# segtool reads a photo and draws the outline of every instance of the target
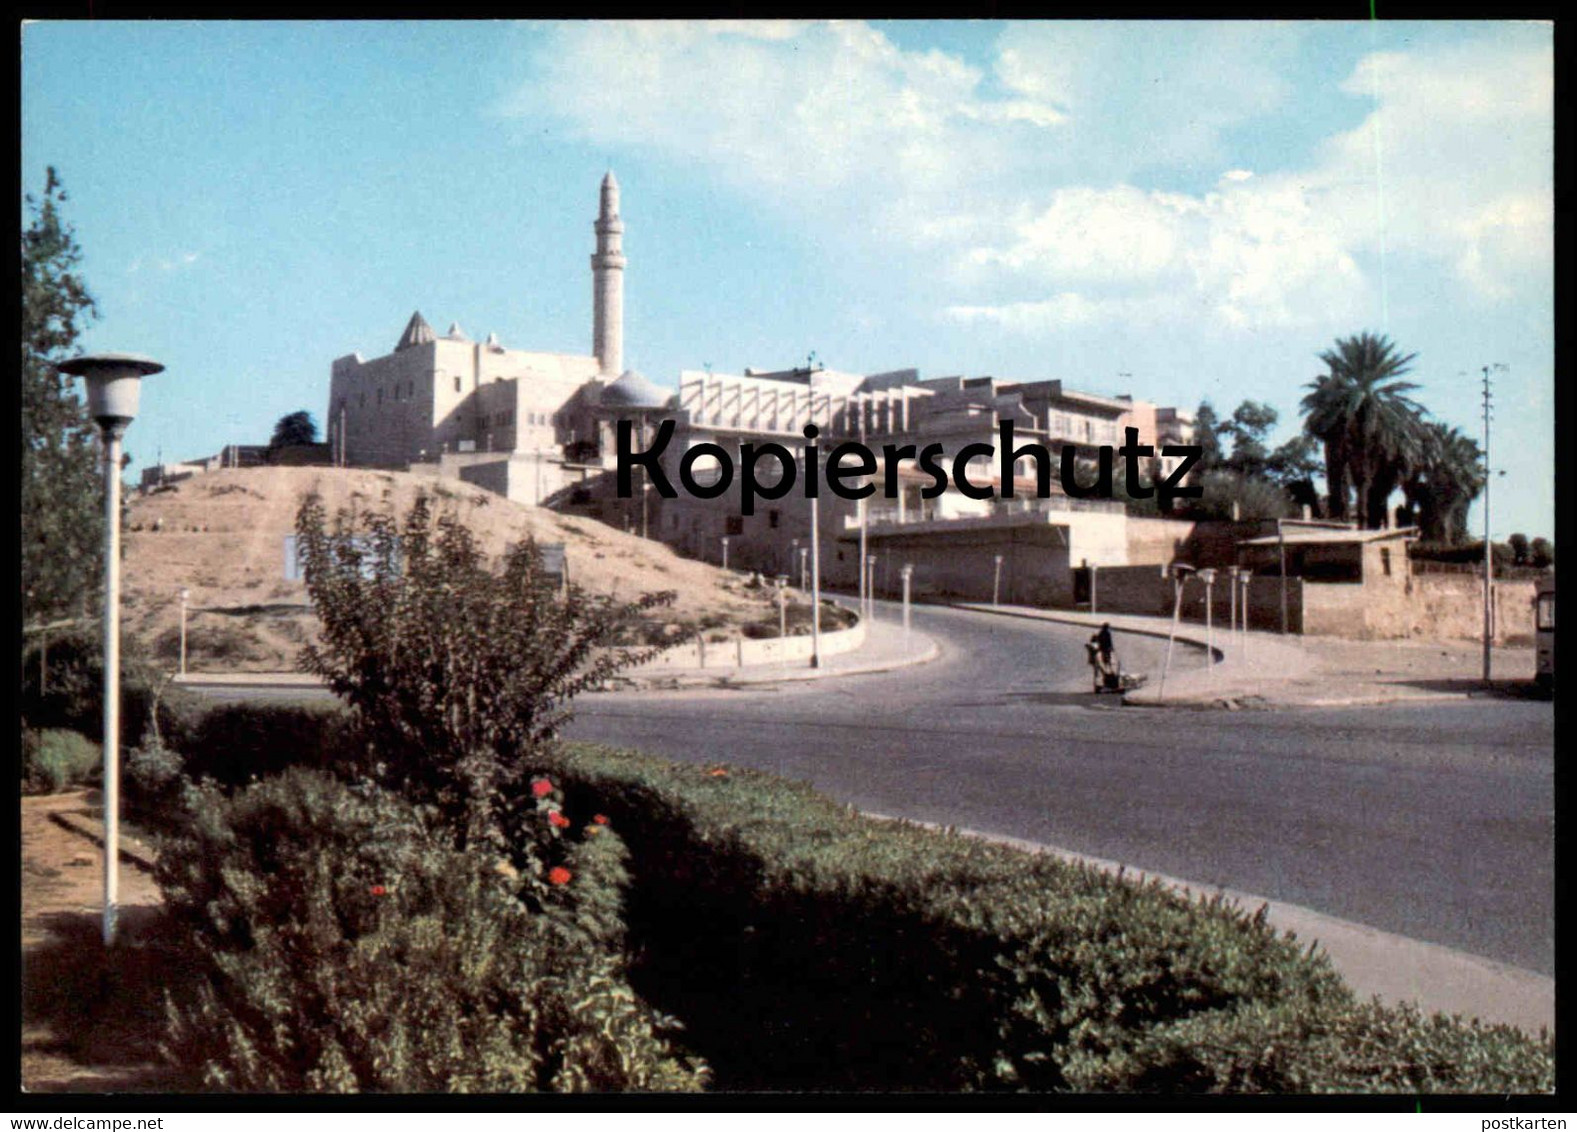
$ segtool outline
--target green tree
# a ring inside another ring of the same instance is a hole
[[[1204,519],[1236,519],[1248,520],[1293,516],[1295,508],[1287,493],[1275,484],[1261,477],[1248,476],[1226,469],[1218,469],[1201,476],[1202,495],[1193,501],[1189,509],[1189,517]]]
[[[30,220],[21,233],[21,376],[22,472],[21,495],[21,597],[25,623],[44,622],[85,612],[100,583],[103,525],[98,435],[72,382],[54,368],[71,354],[85,323],[98,312],[78,269],[81,255],[73,230],[61,216],[67,197],[54,167],[50,167],[42,198],[26,197]]]
[[[1245,400],[1235,409],[1231,418],[1222,424],[1220,432],[1232,440],[1232,451],[1224,463],[1227,468],[1245,476],[1265,476],[1270,453],[1267,444],[1267,436],[1277,422],[1278,412],[1266,403]]]
[[[1305,386],[1311,391],[1302,400],[1306,431],[1324,444],[1330,515],[1343,519],[1349,512],[1349,488],[1359,525],[1374,528],[1384,524],[1386,499],[1401,483],[1409,466],[1417,462],[1422,408],[1406,395],[1418,387],[1401,379],[1417,354],[1400,355],[1388,338],[1365,332],[1350,338],[1338,339],[1334,348],[1319,355],[1329,371]]]
[[[1529,559],[1532,566],[1541,569],[1546,569],[1554,564],[1554,548],[1550,540],[1541,536],[1532,539],[1529,549]]]
[[[1467,514],[1470,505],[1483,488],[1482,452],[1477,443],[1454,427],[1445,426],[1437,422],[1425,422],[1421,427],[1414,461],[1400,484],[1424,541],[1458,545],[1468,540]]]
[[[1524,565],[1528,563],[1529,547],[1529,539],[1525,533],[1515,532],[1508,537],[1508,543],[1512,549],[1514,564],[1519,565]]]
[[[318,427],[311,414],[306,410],[299,410],[281,417],[276,423],[269,446],[270,453],[284,447],[316,444],[318,437]]]
[[[556,737],[572,698],[661,650],[632,647],[647,614],[672,602],[673,593],[648,594],[631,603],[587,594],[573,584],[561,592],[530,540],[515,545],[498,573],[488,568],[470,530],[452,514],[433,519],[427,498],[420,497],[402,523],[377,513],[360,520],[361,535],[351,536],[353,517],[342,512],[331,531],[319,497],[308,496],[297,514],[297,534],[308,592],[320,619],[322,644],[302,651],[302,667],[320,676],[347,705],[370,754],[366,770],[378,783],[435,812],[462,844],[512,853],[532,837],[530,777],[552,765]]]
[[[1195,415],[1194,432],[1194,443],[1200,448],[1200,457],[1196,465],[1197,475],[1201,476],[1205,473],[1219,468],[1223,463],[1223,451],[1221,437],[1222,425],[1212,404],[1207,399],[1199,405]]]

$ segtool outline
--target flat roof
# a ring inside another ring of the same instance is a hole
[[[1318,545],[1343,545],[1360,544],[1397,538],[1415,539],[1420,535],[1417,527],[1371,530],[1319,530],[1301,529],[1285,531],[1280,535],[1269,535],[1238,541],[1240,546]]]

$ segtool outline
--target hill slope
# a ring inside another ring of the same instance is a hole
[[[317,489],[331,518],[342,509],[389,512],[403,517],[421,490],[434,497],[435,510],[449,509],[469,525],[485,555],[501,556],[509,544],[529,536],[541,543],[564,543],[570,579],[591,591],[633,597],[647,591],[674,590],[679,594],[669,619],[698,628],[777,618],[766,592],[748,588],[737,575],[681,557],[662,544],[620,532],[601,523],[520,504],[456,481],[366,469],[264,467],[224,470],[194,477],[163,491],[131,499],[125,536],[124,629],[152,646],[160,662],[174,667],[178,654],[179,590],[189,588],[188,666],[191,671],[284,671],[294,669],[296,652],[317,631],[303,582],[285,580],[284,545],[302,498]]]

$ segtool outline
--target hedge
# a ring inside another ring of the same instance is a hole
[[[1533,1093],[1553,1089],[1553,1043],[1510,1029],[1358,1001],[1323,956],[1271,928],[1260,913],[971,838],[863,817],[807,787],[746,769],[675,764],[625,751],[571,743],[552,776],[577,827],[603,814],[629,850],[622,908],[631,993],[682,1023],[685,1045],[710,1067],[712,1088],[780,1090],[1019,1090],[1282,1092],[1375,1091]],[[302,710],[253,705],[192,729],[205,745],[241,730],[319,764],[343,735],[332,713],[321,714],[318,746]],[[188,769],[216,765],[224,756],[211,749],[188,751]]]
[[[566,755],[567,803],[602,807],[632,849],[629,931],[645,947],[631,980],[658,1008],[681,1018],[722,1088],[1265,1091],[1539,1092],[1553,1089],[1553,1045],[1505,1027],[1466,1023],[1358,1001],[1324,958],[1243,909],[970,838],[861,817],[805,786],[745,770],[672,764],[627,752],[577,744]]]

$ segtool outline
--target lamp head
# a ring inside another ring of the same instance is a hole
[[[164,365],[142,356],[120,353],[99,353],[80,356],[58,364],[60,373],[82,377],[86,386],[89,413],[108,437],[119,436],[136,416],[139,403],[140,382],[142,377],[164,371]]]

